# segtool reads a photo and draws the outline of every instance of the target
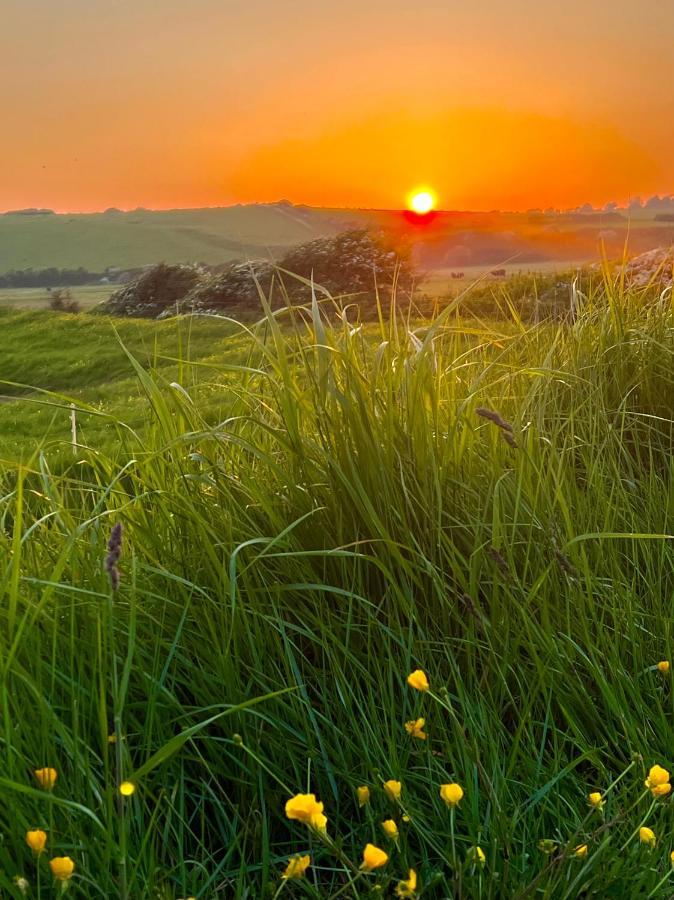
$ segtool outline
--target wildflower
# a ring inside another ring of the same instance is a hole
[[[385,865],[388,861],[389,857],[383,850],[370,843],[368,843],[364,849],[363,854],[363,861],[361,868],[367,871],[371,871]]]
[[[639,839],[642,844],[646,844],[650,847],[654,847],[656,843],[656,837],[653,831],[649,827],[642,826],[639,830]]]
[[[322,802],[317,802],[314,794],[298,794],[288,800],[285,807],[285,812],[288,819],[297,820],[322,833],[325,832],[327,824],[327,818],[323,813],[324,806]]]
[[[395,841],[399,836],[399,831],[396,823],[393,819],[389,819],[382,822],[382,827],[387,837]]]
[[[403,814],[402,817],[402,821],[405,823],[409,823],[411,820],[409,815],[407,814]]]
[[[579,859],[583,859],[587,856],[588,852],[588,848],[587,844],[583,844],[577,846],[574,851],[574,856]]]
[[[406,880],[399,881],[395,892],[397,897],[402,898],[414,898],[417,886],[417,875],[414,869],[410,869]]]
[[[18,875],[13,878],[14,883],[21,894],[25,896],[30,886],[28,880],[22,876]]]
[[[556,841],[549,839],[543,839],[538,842],[538,847],[544,854],[549,855],[555,851],[556,845]]]
[[[385,782],[383,786],[386,793],[391,800],[394,801],[398,800],[400,798],[402,787],[401,782],[393,780],[388,780],[390,781]]]
[[[670,861],[673,867],[674,865],[674,852],[673,850],[670,854]]]
[[[26,842],[32,851],[36,854],[40,854],[45,848],[47,840],[47,835],[45,831],[38,829],[27,831],[25,837]]]
[[[662,675],[668,674],[670,667],[670,662],[666,660],[663,660],[657,663],[657,668]]]
[[[57,769],[46,767],[34,771],[34,774],[40,786],[46,790],[52,790],[54,787],[58,776]]]
[[[298,879],[304,876],[305,873],[310,864],[311,860],[309,855],[297,855],[290,859],[282,876],[282,879]]]
[[[370,788],[365,785],[361,786],[357,787],[357,795],[359,806],[361,808],[370,802]]]
[[[602,810],[605,804],[605,802],[600,792],[593,792],[588,795],[588,799],[590,806],[595,809]]]
[[[669,794],[671,790],[671,784],[666,783],[661,785],[656,786],[651,789],[651,792],[654,797],[663,797]]]
[[[457,783],[448,783],[440,786],[440,797],[449,807],[453,808],[458,806],[464,795],[464,792],[461,786]]]
[[[120,573],[117,564],[121,555],[122,543],[122,527],[121,523],[116,523],[112,528],[108,544],[108,553],[105,560],[105,568],[108,574],[113,592],[118,589],[120,581]]]
[[[405,728],[407,732],[411,737],[423,740],[427,740],[427,735],[423,730],[425,723],[425,718],[418,718],[418,719],[409,721],[405,723]]]
[[[75,863],[71,858],[66,856],[67,857],[58,857],[52,858],[49,862],[50,869],[55,879],[64,882],[68,881],[72,876],[75,869]]]
[[[129,797],[133,795],[136,789],[136,787],[134,783],[130,781],[125,781],[120,784],[119,789],[120,794],[125,797]]]
[[[671,790],[671,783],[669,785],[670,773],[659,765],[654,765],[649,771],[648,776],[644,782],[644,786],[649,789],[654,797],[659,797],[666,796]]]
[[[478,845],[469,849],[467,853],[467,859],[474,864],[480,865],[482,868],[486,863],[486,857],[483,851]]]
[[[426,675],[422,670],[418,669],[407,676],[407,682],[410,687],[421,692],[425,692],[428,691],[430,686]]]
[[[117,738],[116,734],[112,733],[108,735],[107,740],[108,744],[116,744],[117,740]]]

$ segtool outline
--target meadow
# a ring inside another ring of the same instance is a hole
[[[153,898],[367,897],[480,898],[666,897],[674,894],[674,816],[667,776],[674,766],[674,693],[672,689],[674,570],[674,312],[670,293],[635,292],[607,274],[605,283],[578,297],[576,320],[527,326],[515,317],[494,324],[470,315],[469,298],[426,321],[382,308],[379,323],[358,327],[353,308],[340,318],[323,314],[333,303],[322,295],[306,309],[263,310],[254,326],[212,318],[143,322],[3,309],[5,402],[0,408],[0,714],[1,720],[0,890],[4,896],[42,896]],[[77,443],[71,443],[70,405],[76,407]]]

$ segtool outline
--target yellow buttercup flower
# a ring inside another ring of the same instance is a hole
[[[395,801],[400,798],[401,794],[402,786],[400,781],[390,780],[385,782],[383,786],[386,793],[391,800]]]
[[[656,787],[651,788],[651,792],[654,797],[663,797],[667,795],[671,792],[671,784],[665,782],[665,784],[654,786]]]
[[[133,795],[136,789],[136,787],[134,783],[130,781],[125,781],[120,784],[119,789],[121,795],[127,797]]]
[[[396,890],[396,896],[400,898],[414,898],[417,887],[417,875],[414,869],[410,869],[406,880],[399,881]]]
[[[670,861],[673,866],[674,866],[674,852],[673,850],[670,854]]]
[[[649,771],[648,776],[644,782],[644,786],[649,789],[654,797],[659,797],[666,796],[671,790],[671,783],[669,785],[670,773],[662,767],[658,765],[654,765]]]
[[[370,799],[370,787],[364,785],[357,787],[357,795],[359,807],[362,807],[369,803]]]
[[[418,719],[409,721],[405,723],[405,728],[407,732],[411,737],[423,740],[427,740],[427,735],[423,730],[425,723],[425,718],[418,718]]]
[[[600,792],[593,792],[588,795],[588,799],[590,806],[594,808],[600,810],[604,808],[605,802]]]
[[[51,790],[54,788],[58,775],[58,774],[55,768],[46,767],[34,771],[34,774],[41,787],[47,790]]]
[[[588,852],[588,845],[584,844],[577,846],[574,851],[574,855],[576,858],[583,859],[587,856]]]
[[[367,871],[371,871],[385,865],[388,861],[389,857],[383,850],[370,843],[368,843],[364,849],[363,854],[363,861],[361,868]]]
[[[482,866],[486,865],[486,857],[483,851],[478,845],[469,849],[467,853],[467,857],[469,861],[475,864]]]
[[[423,692],[428,691],[430,687],[428,679],[425,673],[422,670],[418,669],[408,675],[407,680],[408,685],[414,689]]]
[[[47,835],[45,831],[38,829],[27,831],[25,837],[26,842],[32,851],[37,854],[40,854],[45,848],[47,840]]]
[[[50,869],[54,878],[60,881],[68,881],[72,876],[75,869],[75,863],[71,858],[66,856],[67,857],[58,857],[52,858],[49,862]]]
[[[399,831],[396,823],[393,819],[389,819],[382,822],[382,827],[387,837],[393,840],[397,839],[399,835]]]
[[[666,660],[661,660],[663,661],[658,662],[657,667],[660,673],[665,674],[669,673],[670,666],[670,662]]]
[[[285,813],[288,819],[299,821],[320,832],[325,832],[327,824],[327,818],[323,813],[323,803],[316,800],[315,794],[298,794],[288,800],[285,807]]]
[[[457,783],[448,783],[440,786],[440,797],[449,807],[453,808],[457,806],[464,796],[464,792],[461,786]]]
[[[310,864],[311,860],[309,855],[297,855],[290,859],[282,876],[283,879],[298,879],[304,876],[305,873]]]
[[[639,838],[640,842],[649,846],[654,847],[656,843],[656,837],[654,833],[650,828],[644,826],[639,829]]]

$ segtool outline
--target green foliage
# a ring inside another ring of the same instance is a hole
[[[211,355],[217,321],[120,322],[122,345],[90,339],[109,323],[90,317],[4,315],[3,326],[39,336],[39,325],[52,321],[80,352],[90,342],[77,412],[126,366],[135,379],[135,400],[99,400],[111,432],[68,457],[45,450],[4,465],[0,490],[0,577],[5,599],[0,611],[2,743],[0,890],[14,897],[13,875],[42,873],[43,897],[52,891],[44,859],[34,861],[22,838],[26,829],[41,826],[50,832],[49,852],[76,859],[72,896],[261,897],[273,895],[290,854],[307,851],[313,856],[307,879],[281,888],[288,897],[377,896],[416,868],[423,897],[668,896],[674,817],[671,801],[646,797],[642,781],[652,763],[674,769],[674,693],[656,664],[672,657],[674,469],[674,316],[670,304],[607,285],[579,299],[579,316],[572,324],[494,327],[455,318],[452,307],[433,321],[404,322],[394,315],[361,331],[313,306],[270,313],[255,327],[227,325]],[[288,796],[310,790],[325,803],[330,847],[283,816]],[[388,850],[388,865],[348,887],[347,872],[369,840]],[[112,596],[103,563],[114,522],[124,525],[120,590]],[[30,770],[55,765],[60,777],[52,794],[36,790]],[[460,781],[466,795],[452,815],[440,799],[439,784]],[[419,666],[429,674],[432,692],[423,695],[406,686],[406,674]],[[402,807],[391,804],[380,787],[390,777],[403,782]],[[496,411],[512,428],[513,448],[496,422],[475,414],[478,407]],[[380,822],[391,815],[399,822],[400,844],[386,843]],[[79,372],[55,370],[40,386],[59,390]],[[403,723],[424,716],[427,741],[410,738]],[[597,789],[607,796],[604,815],[588,810],[587,794]],[[639,844],[637,830],[645,822],[659,838],[653,851]],[[136,794],[120,802],[115,787],[123,777],[136,781]],[[354,790],[363,783],[372,787],[371,804],[359,810]],[[486,853],[485,868],[466,859],[476,844]],[[63,416],[66,397],[52,399],[52,413]],[[589,845],[586,859],[572,856],[581,843]],[[7,371],[22,369],[17,354]]]

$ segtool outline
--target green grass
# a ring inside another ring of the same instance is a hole
[[[672,656],[674,473],[674,314],[670,305],[606,284],[573,325],[528,327],[457,320],[450,311],[432,323],[391,318],[361,331],[330,325],[317,313],[282,312],[250,330],[217,322],[116,323],[122,348],[104,320],[5,313],[1,323],[16,349],[4,370],[17,380],[59,391],[48,408],[65,432],[37,445],[30,428],[6,456],[0,489],[1,664],[0,891],[18,897],[12,877],[41,878],[42,897],[55,896],[45,858],[69,854],[77,866],[71,894],[88,897],[353,897],[388,896],[413,866],[424,897],[669,897],[674,814],[671,802],[644,796],[644,774],[655,763],[674,768],[674,694],[655,664]],[[65,452],[68,383],[83,421],[95,401],[108,416],[106,433],[94,432],[74,456]],[[289,795],[307,790],[324,801],[330,839],[325,842],[283,814]],[[104,565],[107,538],[116,521],[124,526],[120,589],[112,595]],[[301,883],[278,880],[291,854],[309,851],[313,864]],[[387,849],[386,867],[366,876],[357,871],[367,841]],[[27,827],[49,831],[49,852],[36,862],[22,839]],[[475,413],[478,406],[494,409],[512,424],[517,448],[510,447],[497,427]],[[440,799],[439,784],[458,780],[466,794],[452,814]],[[52,794],[37,789],[31,769],[55,766],[60,776]],[[0,431],[19,420],[33,398],[0,409]],[[405,676],[419,666],[429,675],[430,693],[412,691]],[[427,742],[408,737],[403,723],[424,716]],[[657,833],[654,850],[641,846],[635,832],[644,821]],[[381,786],[389,778],[403,783],[400,804],[389,802]],[[399,823],[399,845],[385,839],[380,822],[391,816]],[[607,796],[603,814],[589,810],[586,795],[596,789]],[[122,802],[115,788],[124,777],[136,782],[136,794]],[[358,808],[355,788],[370,785],[371,804]],[[485,851],[484,869],[466,858],[476,844]],[[555,841],[551,856],[537,849],[540,840]],[[586,859],[572,857],[581,842],[589,845]]]
[[[108,267],[131,268],[159,262],[204,262],[218,264],[234,259],[269,256],[270,250],[293,245],[340,230],[333,222],[341,218],[337,211],[304,209],[286,210],[273,206],[254,205],[230,208],[30,216],[0,215],[0,273],[12,269],[82,266],[90,271],[99,272]]]
[[[0,290],[0,309],[5,308],[43,310],[49,307],[49,294],[45,288],[9,288]],[[116,288],[109,285],[88,285],[72,287],[67,289],[72,297],[79,305],[81,310],[88,310],[109,298],[111,294]]]

